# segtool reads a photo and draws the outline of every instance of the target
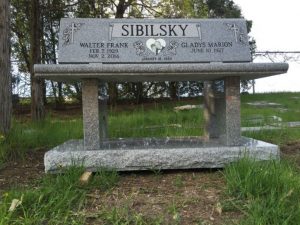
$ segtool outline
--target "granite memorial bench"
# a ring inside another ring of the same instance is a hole
[[[246,154],[261,160],[276,159],[280,156],[278,146],[249,138],[241,137],[240,106],[240,80],[255,79],[285,73],[288,69],[288,63],[252,63],[246,25],[246,21],[242,19],[174,19],[170,20],[161,19],[61,19],[59,42],[59,65],[34,65],[35,76],[65,82],[82,81],[82,95],[84,140],[71,140],[45,153],[45,171],[50,172],[74,163],[83,164],[88,170],[95,170],[100,167],[113,168],[117,170],[176,169],[197,168],[217,168],[235,160]],[[205,137],[167,138],[118,139],[112,140],[107,137],[106,119],[98,116],[105,113],[99,105],[98,93],[99,85],[109,81],[120,82],[167,81],[205,81],[204,96]]]

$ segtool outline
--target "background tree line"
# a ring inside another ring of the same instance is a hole
[[[66,96],[75,98],[81,101],[81,87],[80,83],[69,84],[39,79],[34,76],[33,65],[41,63],[46,64],[57,64],[57,53],[59,22],[62,17],[107,18],[151,18],[155,17],[164,18],[238,18],[242,16],[240,8],[236,6],[232,0],[120,0],[118,1],[108,0],[18,0],[10,0],[11,18],[10,17],[11,38],[11,58],[17,62],[18,73],[14,74],[13,79],[14,85],[20,85],[20,83],[28,82],[30,86],[31,104],[31,114],[33,120],[39,120],[44,118],[45,114],[44,106],[47,102],[46,93],[53,97],[56,104],[63,104],[64,100]],[[116,104],[118,99],[129,99],[139,104],[148,98],[169,97],[173,99],[183,95],[188,96],[198,96],[202,91],[203,86],[202,82],[194,82],[139,82],[131,83],[127,82],[121,83],[108,82],[108,92],[110,104]],[[251,22],[248,22],[248,32],[251,27]],[[254,49],[255,44],[253,41],[252,45]],[[247,82],[243,84],[247,88]]]

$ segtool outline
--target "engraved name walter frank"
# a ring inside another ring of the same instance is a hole
[[[158,23],[152,23],[154,24],[148,23],[111,23],[110,26],[109,36],[109,40],[112,40],[112,38],[137,37],[175,37],[196,38],[198,37],[201,41],[201,29],[199,24],[195,23],[164,23],[166,24]]]

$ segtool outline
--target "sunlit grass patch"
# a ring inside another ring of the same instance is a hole
[[[229,195],[234,197],[232,205],[234,205],[244,213],[244,218],[241,222],[241,224],[257,225],[264,224],[300,224],[300,206],[299,202],[300,196],[300,177],[299,172],[290,162],[280,161],[272,161],[258,162],[251,159],[245,158],[226,167],[224,173],[227,184],[227,191]]]

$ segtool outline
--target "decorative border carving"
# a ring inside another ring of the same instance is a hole
[[[75,32],[76,32],[81,29],[81,27],[85,24],[83,23],[76,23],[72,22],[71,24],[66,27],[63,31],[63,36],[62,38],[64,41],[62,46],[66,46],[74,43],[74,36]]]
[[[177,54],[177,50],[176,50],[179,45],[179,43],[173,40],[172,40],[166,48],[165,53],[164,51],[164,56],[172,56]]]
[[[243,44],[241,45],[246,45],[248,41],[247,39],[247,35],[244,31],[244,30],[234,23],[225,23],[225,25],[226,25],[228,29],[226,30],[229,30],[233,32],[236,43]]]
[[[150,54],[146,52],[146,48],[143,43],[143,42],[139,40],[139,41],[134,42],[133,45],[133,46],[136,50],[136,55],[141,56],[146,56]]]

